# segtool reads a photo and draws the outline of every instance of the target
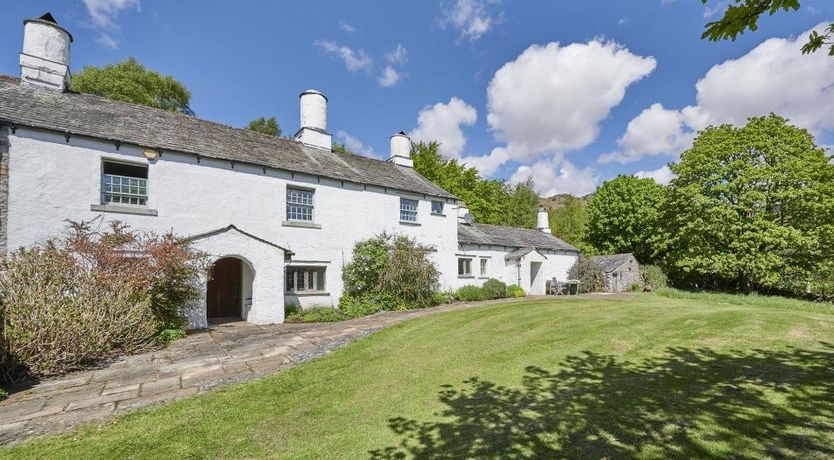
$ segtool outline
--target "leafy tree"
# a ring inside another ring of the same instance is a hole
[[[281,136],[282,131],[275,117],[266,118],[264,117],[260,117],[251,121],[246,127],[246,129],[273,136]]]
[[[663,208],[669,239],[668,266],[694,283],[726,287],[736,287],[748,292],[754,289],[787,289],[800,292],[813,287],[814,280],[819,280],[823,264],[834,256],[834,166],[825,151],[815,145],[813,137],[805,130],[788,124],[785,118],[772,114],[767,117],[750,118],[745,127],[726,125],[708,128],[699,134],[692,146],[671,169],[677,176],[671,183],[669,200]]]
[[[643,179],[627,175],[621,175],[601,185],[587,205],[588,222],[587,227],[587,241],[602,253],[615,253],[632,252],[641,263],[647,263],[654,260],[658,251],[658,236],[660,232],[660,208],[665,196],[664,187],[658,184],[652,179]]]
[[[87,66],[73,76],[71,89],[81,93],[93,94],[121,101],[145,105],[169,111],[195,115],[189,106],[191,94],[183,84],[172,77],[147,69],[133,57],[122,62],[101,67]]]
[[[734,40],[748,29],[755,32],[758,28],[758,21],[762,15],[766,13],[772,16],[781,11],[797,11],[800,6],[799,0],[734,0],[734,4],[728,6],[722,18],[717,21],[710,22],[705,25],[705,30],[702,35],[702,39],[708,39],[714,42],[727,39]],[[813,30],[809,36],[809,40],[802,48],[802,54],[808,54],[814,52],[825,46],[830,46],[829,55],[834,57],[834,24],[829,24],[821,34]],[[702,0],[705,5],[711,0]]]
[[[575,246],[581,245],[585,240],[586,229],[588,220],[586,202],[579,198],[572,196],[566,196],[561,207],[554,209],[549,212],[549,223],[552,233],[559,238]]]
[[[482,179],[475,168],[465,166],[455,159],[446,159],[438,152],[438,142],[423,143],[419,142],[413,144],[411,155],[416,171],[442,188],[459,197],[468,207],[478,222],[500,225],[505,225],[529,228],[535,228],[538,199],[532,180],[512,186],[498,180]]]

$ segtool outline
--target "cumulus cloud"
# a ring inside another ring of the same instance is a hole
[[[335,135],[336,139],[343,144],[344,144],[347,149],[353,152],[366,156],[373,157],[377,157],[373,147],[365,144],[362,141],[343,130],[338,130]]]
[[[390,52],[386,54],[386,60],[391,64],[396,64],[401,65],[407,62],[408,59],[407,54],[407,50],[402,44],[398,44],[395,49]]]
[[[451,26],[459,32],[460,39],[465,39],[471,42],[476,41],[491,30],[493,26],[501,20],[503,14],[499,11],[494,11],[498,1],[480,0],[457,0],[452,4],[444,5],[444,11],[440,23],[445,26]]]
[[[341,21],[340,23],[339,21],[339,28],[343,31],[349,34],[351,34],[355,32],[355,27],[351,24],[345,21]]]
[[[403,74],[390,65],[387,65],[378,79],[380,86],[385,87],[392,87],[396,85],[402,78],[404,74]]]
[[[473,125],[477,120],[477,113],[476,109],[457,97],[452,97],[448,103],[439,103],[423,108],[418,115],[417,127],[409,133],[410,137],[416,140],[427,142],[437,140],[440,144],[440,153],[447,157],[458,157],[462,152],[466,142],[466,138],[461,127]]]
[[[561,193],[568,193],[578,196],[585,195],[594,191],[599,181],[599,177],[590,168],[578,168],[561,155],[557,154],[549,158],[540,160],[529,166],[521,165],[508,181],[513,184],[523,182],[532,176],[538,193],[542,196],[550,196]]]
[[[99,35],[96,39],[96,42],[107,48],[116,49],[119,43],[118,38],[119,30],[118,17],[126,10],[131,8],[140,9],[140,0],[83,0],[92,25],[98,30]]]
[[[654,180],[658,183],[664,185],[668,184],[676,175],[670,170],[668,166],[663,166],[657,169],[648,171],[638,171],[633,175],[639,178],[650,178]]]
[[[655,103],[629,122],[624,135],[618,139],[618,143],[622,150],[620,151],[601,155],[598,160],[601,164],[614,161],[625,163],[636,161],[646,156],[679,154],[690,145],[694,137],[694,133],[686,129],[683,115],[679,111],[666,109],[660,103]]]
[[[599,162],[616,161],[633,161],[646,156],[661,154],[677,155],[689,146],[697,131],[711,125],[725,124],[743,125],[749,117],[766,115],[774,112],[789,118],[793,124],[806,128],[817,135],[834,131],[834,60],[822,53],[802,55],[801,47],[810,31],[791,38],[772,38],[765,41],[743,56],[715,65],[696,84],[696,104],[677,110],[665,109],[661,104],[655,104],[642,112],[629,123],[625,133],[618,141],[623,151],[602,155]]]
[[[366,54],[364,50],[354,50],[348,46],[340,45],[332,41],[324,40],[315,40],[314,45],[324,50],[327,54],[338,58],[342,60],[347,70],[353,73],[360,71],[370,72],[373,66],[373,61],[371,57]]]
[[[476,168],[482,176],[491,176],[496,173],[501,166],[508,161],[509,155],[505,147],[497,147],[488,154],[483,156],[469,156],[460,158],[462,164]]]
[[[610,110],[621,102],[628,87],[652,72],[656,65],[655,58],[635,55],[617,43],[595,40],[585,43],[575,43],[567,46],[551,43],[544,45],[532,45],[513,61],[507,63],[496,72],[488,87],[488,123],[498,139],[507,143],[507,150],[512,159],[523,162],[530,161],[543,154],[575,150],[588,145],[597,138],[601,121],[606,118]]]

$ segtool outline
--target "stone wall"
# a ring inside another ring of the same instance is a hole
[[[638,262],[634,258],[630,258],[627,262],[618,267],[611,273],[606,274],[607,291],[612,292],[622,292],[630,290],[631,286],[636,284],[642,287],[643,283]]]
[[[8,205],[9,162],[9,144],[8,127],[0,126],[0,258],[6,257],[7,251],[7,227]]]

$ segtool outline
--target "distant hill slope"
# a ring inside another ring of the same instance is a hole
[[[539,197],[540,204],[550,211],[563,207],[564,203],[567,198],[573,196],[570,194],[557,194],[550,197]],[[586,202],[594,195],[591,193],[587,195],[576,197]]]

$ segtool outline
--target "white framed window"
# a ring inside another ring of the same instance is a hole
[[[418,202],[419,201],[402,197],[400,199],[400,221],[405,222],[415,223],[418,221],[417,214]]]
[[[441,215],[443,214],[444,206],[444,202],[442,201],[436,200],[432,200],[431,203],[431,213],[437,215]]]
[[[487,277],[488,275],[488,259],[486,258],[481,258],[479,259],[480,265],[480,276],[483,277]]]
[[[146,206],[148,197],[148,166],[108,161],[103,161],[102,168],[101,200],[104,205],[110,204],[121,205]]]
[[[293,293],[305,293],[326,292],[326,287],[325,277],[326,271],[326,267],[316,266],[288,266],[286,269],[286,291]]]
[[[458,258],[458,276],[472,276],[472,258]]]
[[[313,222],[314,200],[314,191],[309,189],[303,189],[299,188],[287,187],[286,198],[286,217],[288,221]]]

